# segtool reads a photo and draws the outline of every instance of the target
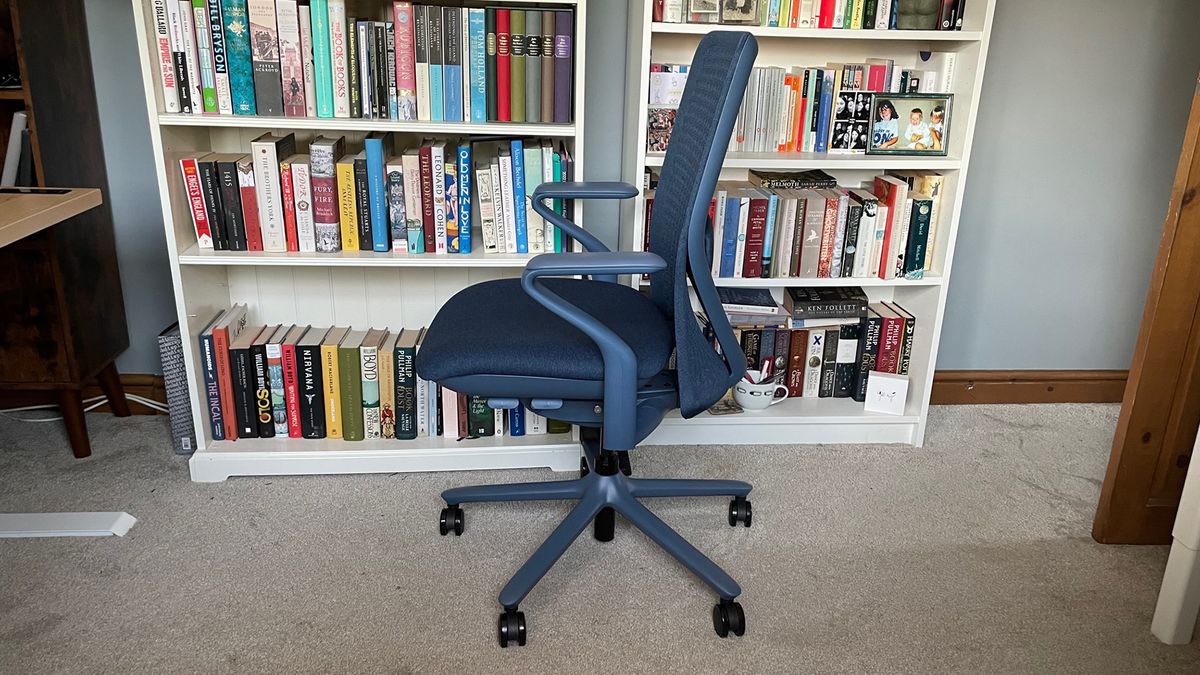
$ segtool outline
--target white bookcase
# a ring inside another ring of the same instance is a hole
[[[801,29],[662,23],[652,22],[652,0],[632,0],[629,15],[626,110],[625,128],[631,133],[623,155],[623,178],[640,186],[645,167],[662,166],[663,154],[646,152],[646,126],[650,63],[690,63],[700,38],[713,30],[747,30],[757,37],[760,51],[755,65],[800,66],[862,62],[868,58],[895,58],[898,67],[912,67],[920,51],[956,51],[948,157],[913,157],[793,153],[728,153],[721,175],[723,180],[745,180],[748,169],[783,170],[822,169],[837,177],[841,185],[854,186],[886,170],[934,169],[947,177],[934,247],[934,269],[921,280],[843,279],[718,279],[718,285],[773,288],[778,300],[786,286],[862,286],[872,301],[896,301],[916,316],[917,324],[909,375],[911,380],[905,413],[899,416],[866,413],[862,404],[849,399],[798,399],[783,401],[764,412],[722,416],[704,413],[688,421],[672,414],[645,443],[730,444],[797,443],[903,443],[921,446],[925,434],[931,389],[989,40],[996,0],[970,0],[962,31],[908,31]],[[622,215],[622,249],[640,250],[644,236],[645,201],[640,197],[625,205]]]
[[[250,141],[264,132],[294,132],[301,147],[320,134],[345,134],[349,146],[358,147],[368,131],[394,131],[398,139],[415,145],[424,137],[516,136],[562,139],[572,152],[577,180],[582,178],[584,117],[585,0],[491,0],[467,5],[557,8],[574,8],[574,124],[485,124],[181,114],[164,114],[157,74],[150,0],[133,0],[135,23],[175,300],[182,336],[198,448],[189,463],[194,481],[219,481],[234,475],[274,475],[548,467],[559,470],[578,469],[580,450],[573,434],[487,438],[459,441],[440,438],[364,441],[277,439],[212,441],[199,363],[197,335],[220,309],[246,302],[253,322],[415,329],[430,323],[439,307],[457,291],[473,283],[519,275],[530,255],[484,255],[481,250],[465,255],[406,255],[360,252],[317,254],[214,251],[198,249],[178,166],[178,158],[203,152],[249,152]],[[380,19],[392,4],[384,0],[347,0],[349,15]]]

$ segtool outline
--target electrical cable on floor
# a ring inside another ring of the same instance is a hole
[[[0,410],[0,414],[18,421],[35,423],[57,421],[63,420],[61,415],[43,418],[34,418],[20,417],[12,413],[31,411],[53,409],[58,408],[58,404],[41,404]],[[134,394],[126,394],[126,399],[135,402],[159,412],[169,413],[169,409],[161,402]],[[86,405],[83,411],[88,412],[106,404],[107,400],[105,396],[94,396],[82,401]]]

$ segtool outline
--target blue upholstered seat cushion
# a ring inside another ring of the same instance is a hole
[[[467,375],[519,375],[586,380],[602,380],[604,368],[600,349],[584,334],[525,294],[518,279],[505,279],[468,286],[446,302],[428,328],[417,355],[416,370],[422,378],[435,381]],[[662,371],[671,356],[673,337],[672,327],[653,302],[631,287],[614,283],[568,278],[551,278],[543,281],[550,290],[602,322],[631,347],[637,358],[638,379],[646,379]]]

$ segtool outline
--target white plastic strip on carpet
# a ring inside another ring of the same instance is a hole
[[[36,513],[0,514],[0,538],[55,537],[124,536],[138,520],[125,512],[75,512],[73,513]]]

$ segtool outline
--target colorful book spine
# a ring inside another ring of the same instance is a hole
[[[359,251],[358,231],[357,202],[354,169],[354,162],[352,157],[348,156],[337,162],[336,167],[336,179],[338,199],[341,247],[345,251]]]
[[[497,24],[497,8],[489,7],[484,10],[484,76],[486,92],[486,121],[498,121],[497,100],[497,55],[498,51]]]
[[[221,65],[224,66],[224,51],[223,30],[220,23],[220,4],[214,1],[211,6],[217,11],[216,32],[210,27],[209,12],[209,3],[204,0],[190,0],[191,4],[190,18],[192,23],[198,74],[199,95],[202,102],[202,113],[218,113],[218,107],[215,87],[213,42],[219,36],[222,52]]]
[[[290,156],[290,149],[294,149],[294,140],[289,144],[286,140],[270,137],[251,142],[254,165],[255,181],[258,198],[259,220],[262,233],[264,251],[287,251],[287,245],[282,204],[279,164],[280,155]],[[282,148],[288,152],[281,152]]]
[[[183,16],[191,16],[190,11],[184,12],[178,0],[167,0],[167,14],[173,67],[177,84],[176,92],[179,98],[180,112],[190,114],[194,112],[193,103],[197,106],[202,105],[199,100],[193,101],[193,92],[192,79],[189,75],[188,66],[188,48],[192,38],[185,45]],[[192,65],[195,66],[193,56]]]
[[[229,99],[231,103],[231,113],[241,115],[257,115],[254,86],[254,80],[250,42],[250,26],[246,0],[220,0],[225,50],[229,84]],[[222,101],[219,92],[217,101]]]
[[[292,189],[293,195],[298,248],[299,252],[316,252],[316,236],[312,202],[311,163],[307,156],[300,156],[291,163],[292,173]]]
[[[395,439],[396,421],[396,407],[395,366],[394,362],[396,336],[385,333],[384,340],[378,349],[377,362],[377,370],[379,397],[380,438],[385,439]],[[393,71],[394,66],[389,71]]]
[[[553,11],[544,10],[540,13],[542,17],[541,36],[541,92],[540,96],[541,104],[540,119],[544,122],[551,122],[554,118],[554,75],[555,15]]]
[[[237,164],[236,160],[229,161],[233,158],[224,158],[215,164],[221,207],[220,219],[222,219],[228,249],[238,251],[248,250],[246,232],[241,203]]]
[[[220,392],[213,335],[211,331],[204,331],[199,337],[199,344],[201,356],[201,365],[205,390],[205,397],[210,424],[212,440],[216,441],[225,439],[225,428],[221,405]]]
[[[275,418],[273,406],[273,396],[269,362],[266,352],[267,344],[258,341],[250,347],[251,368],[253,387],[252,397],[257,420],[257,436],[261,438],[272,438],[276,435],[275,428]],[[268,335],[273,333],[275,327],[267,326],[263,334]]]
[[[253,90],[258,116],[280,116],[284,114],[283,97],[277,23],[274,0],[248,0],[247,5],[252,39],[250,43],[253,74]]]
[[[204,23],[197,22],[197,31],[200,31],[200,25],[206,25],[208,34],[207,41],[211,52],[214,94],[217,112],[221,114],[231,114],[235,113],[231,81],[230,47],[228,43],[227,24],[224,7],[224,0],[206,0],[206,10],[207,18]]]
[[[270,397],[274,435],[279,436],[289,436],[288,418],[283,370],[282,345],[276,342],[271,342],[265,345],[270,387]]]
[[[471,227],[472,223],[472,194],[473,190],[472,171],[472,151],[470,143],[461,143],[458,147],[457,156],[459,241],[459,253],[467,254],[471,253],[472,247]]]
[[[427,15],[429,52],[429,87],[430,113],[432,121],[445,121],[445,97],[443,72],[444,50],[443,18],[440,6],[429,6]]]
[[[393,157],[386,162],[384,174],[387,204],[387,221],[389,225],[392,251],[396,253],[409,253],[408,224],[406,214],[405,191],[402,160],[400,157]]]
[[[300,437],[311,439],[325,438],[325,402],[321,379],[322,373],[321,345],[313,343],[307,344],[303,342],[295,346],[296,358]]]
[[[237,176],[242,213],[248,251],[263,251],[263,246],[254,170],[252,156],[244,155],[237,161]]]
[[[484,123],[488,120],[487,67],[486,60],[488,52],[488,46],[485,31],[485,10],[480,8],[468,8],[468,45],[470,73],[469,78],[470,108],[471,112],[469,121],[473,123]]]
[[[364,150],[354,157],[355,207],[358,225],[358,244],[359,250],[368,251],[373,250],[374,245],[371,212],[371,203],[367,164]]]
[[[421,175],[419,152],[409,151],[402,156],[402,170],[404,198],[404,207],[407,225],[408,249],[410,253],[425,253],[422,218]]]
[[[447,121],[463,121],[463,65],[461,61],[462,46],[460,29],[461,23],[461,7],[442,7],[443,49],[443,89],[444,99],[443,118]]]
[[[529,253],[526,211],[524,207],[525,201],[525,191],[523,145],[522,140],[515,139],[510,142],[512,162],[512,190],[514,209],[516,248],[516,253]]]
[[[365,438],[361,369],[360,344],[354,342],[351,338],[347,338],[353,346],[339,346],[338,351],[342,420],[342,439],[349,441],[359,441]]]
[[[218,178],[214,163],[206,158],[202,158],[197,164],[207,218],[212,233],[213,245],[216,250],[228,250],[228,243],[225,233]]]
[[[541,123],[541,107],[542,38],[541,33],[542,11],[528,8],[525,12],[526,31],[525,48],[525,120],[529,123]]]
[[[278,45],[284,114],[289,117],[305,117],[304,81],[303,66],[300,47],[300,35],[298,6],[296,0],[275,0],[278,37]]]
[[[385,79],[387,80],[389,120],[399,120],[397,85],[397,80],[391,75],[397,71],[397,56],[395,46],[395,27],[394,22],[385,22],[386,46],[386,60],[387,66]]]
[[[419,149],[419,162],[420,194],[423,244],[424,252],[431,253],[436,251],[437,244],[436,227],[434,215],[433,184],[433,172],[432,145],[426,144]]]
[[[363,433],[364,439],[376,439],[381,438],[380,403],[379,368],[378,345],[364,343],[360,348],[361,398]]]
[[[313,58],[314,86],[316,101],[316,116],[323,118],[334,118],[333,75],[333,67],[330,37],[329,0],[311,0],[310,10]]]
[[[931,215],[933,208],[933,201],[928,195],[917,194],[912,196],[912,210],[907,249],[905,257],[904,278],[909,279],[919,279],[923,278],[925,268],[926,252],[930,231]]]
[[[296,346],[294,342],[285,342],[280,345],[281,353],[283,396],[286,415],[287,436],[294,438],[302,438],[299,404],[298,374],[296,356]]]
[[[189,206],[189,210],[197,237],[198,247],[205,249],[214,249],[211,226],[209,222],[200,181],[196,158],[185,158],[180,160],[180,165]]]
[[[341,240],[337,185],[335,166],[344,149],[344,137],[330,139],[322,137],[314,140],[310,145],[310,168],[312,213],[316,252],[335,252],[341,250]]]
[[[333,109],[333,116],[337,118],[350,118],[350,83],[348,77],[350,69],[350,58],[345,0],[327,0],[328,11]]]
[[[545,228],[543,218],[532,209],[532,200],[526,199],[523,204],[526,218],[526,228],[529,252],[535,254],[552,251],[552,242],[548,249],[545,237]],[[526,194],[532,194],[542,181],[541,152],[540,145],[530,141],[523,149],[523,167],[524,189]]]
[[[388,252],[391,248],[388,215],[388,203],[384,161],[385,157],[385,144],[390,145],[390,137],[386,134],[376,132],[368,135],[364,142],[368,186],[372,249],[377,252]]]
[[[416,91],[417,119],[424,121],[431,120],[429,77],[429,42],[428,7],[424,5],[415,5],[414,10],[414,76]]]
[[[416,96],[417,92],[415,66],[415,24],[412,2],[393,2],[393,13],[395,36],[394,48],[396,64],[397,116],[399,120],[409,121],[418,119]]]
[[[526,14],[524,9],[512,9],[510,13],[509,57],[510,69],[509,83],[510,87],[510,114],[509,119],[514,122],[525,122],[526,103],[525,86],[526,71],[525,64],[525,53],[526,35],[525,22]]]
[[[459,253],[460,239],[460,223],[458,211],[459,205],[459,195],[458,168],[456,158],[449,158],[445,165],[445,174],[444,178],[445,192],[444,198],[445,210],[447,253],[452,254]]]
[[[338,344],[334,342],[323,342],[320,346],[322,382],[321,388],[324,401],[324,417],[326,438],[341,438],[343,434],[342,429],[342,420],[340,379],[340,367],[338,355]]]
[[[153,0],[152,8],[153,18],[153,33],[154,37],[157,66],[164,109],[167,113],[180,113],[180,103],[173,56],[171,47],[170,26],[167,4],[176,0]]]
[[[280,162],[279,166],[280,186],[280,199],[282,208],[286,250],[292,252],[299,251],[296,216],[294,190],[291,159],[289,158]]]
[[[434,252],[439,255],[448,253],[446,222],[445,175],[445,145],[442,141],[431,145],[430,159],[431,163],[431,190],[433,214],[434,238]]]
[[[573,35],[574,29],[573,14],[572,10],[555,10],[554,60],[554,123],[562,124],[570,122],[572,118],[571,111],[573,96]]]
[[[415,439],[417,435],[416,379],[414,366],[415,358],[415,346],[401,342],[397,344],[394,354],[394,374],[396,410],[395,438],[407,440]]]
[[[511,58],[510,51],[511,27],[510,23],[511,17],[509,9],[496,9],[496,64],[495,68],[496,78],[496,105],[498,121],[511,121]]]
[[[509,424],[509,432],[512,437],[520,437],[526,435],[525,422],[525,410],[523,405],[518,403],[517,407],[508,410]]]
[[[303,76],[304,113],[306,117],[317,117],[317,101],[315,85],[316,74],[315,70],[313,38],[310,0],[299,0],[299,45]]]

